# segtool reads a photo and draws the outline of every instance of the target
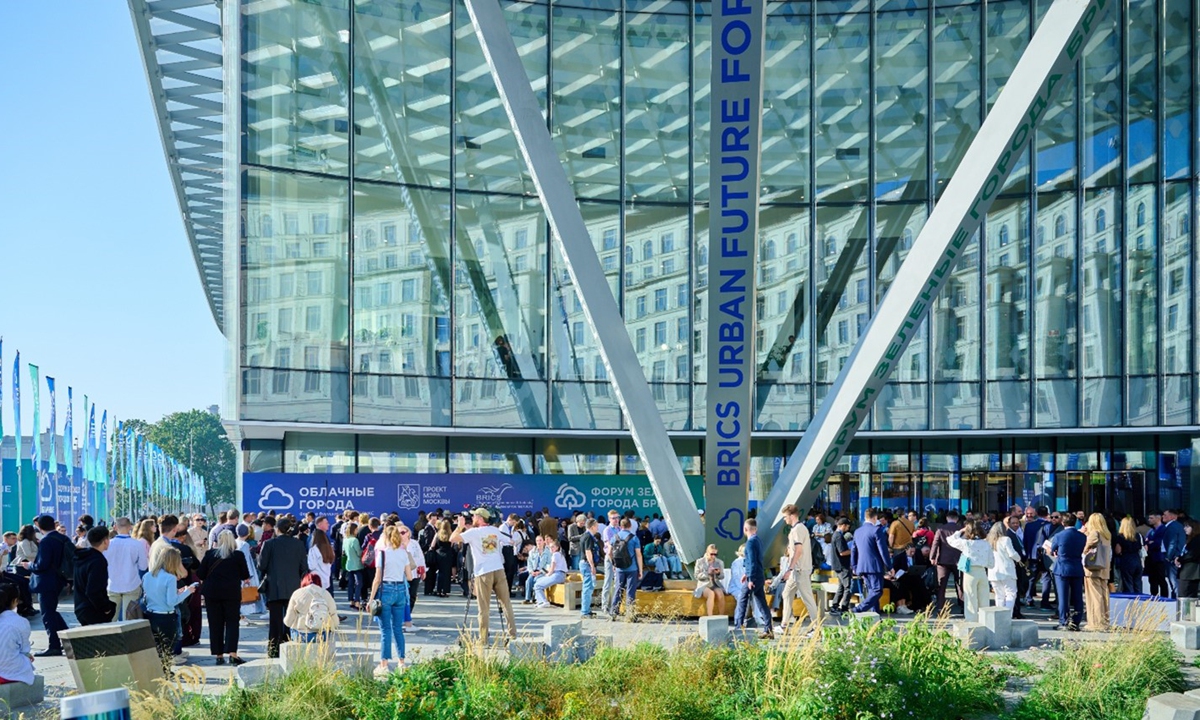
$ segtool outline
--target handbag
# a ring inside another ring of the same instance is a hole
[[[964,574],[970,573],[972,565],[970,560],[964,552],[963,554],[961,554],[957,564],[957,569]]]
[[[382,607],[381,599],[371,599],[368,603],[366,608],[369,615],[373,617],[377,617],[381,615]]]
[[[250,604],[258,602],[260,597],[259,588],[252,585],[247,586],[243,585],[240,590],[241,594],[240,604]]]

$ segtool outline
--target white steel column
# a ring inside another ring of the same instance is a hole
[[[688,563],[701,555],[704,544],[704,528],[626,328],[594,248],[569,181],[554,148],[552,138],[517,51],[498,0],[465,0],[469,15],[518,142],[569,273],[580,298],[585,319],[596,339],[615,394],[681,557]]]
[[[1111,0],[1057,0],[1051,6],[1001,94],[968,149],[941,200],[933,210],[878,309],[812,421],[760,511],[767,543],[781,521],[781,507],[790,503],[809,509],[861,425],[959,258],[963,247],[980,226],[984,216],[1029,142],[1063,79],[1082,55],[1085,44]]]

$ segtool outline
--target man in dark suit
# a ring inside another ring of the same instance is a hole
[[[1048,572],[1041,561],[1041,551],[1038,537],[1041,529],[1049,524],[1049,509],[1044,505],[1036,508],[1032,505],[1026,508],[1026,520],[1021,533],[1022,537],[1021,548],[1025,561],[1027,577],[1027,585],[1026,592],[1020,596],[1027,605],[1032,605],[1038,587],[1039,581],[1048,580]]]
[[[734,620],[734,628],[740,628],[744,626],[747,602],[753,602],[753,613],[757,624],[763,631],[760,636],[761,640],[774,638],[771,620],[771,616],[765,598],[765,570],[762,545],[757,536],[757,523],[755,518],[747,518],[744,523],[743,530],[746,537],[743,562],[744,573],[741,588],[737,589],[737,602]]]
[[[46,651],[36,654],[41,657],[61,656],[63,651],[58,632],[67,629],[68,625],[57,609],[59,597],[67,579],[62,573],[64,557],[67,553],[75,554],[75,548],[69,538],[57,531],[55,519],[49,515],[42,515],[37,520],[37,527],[44,533],[31,569],[34,579],[34,590],[38,596],[44,626],[48,634],[49,645]]]
[[[1050,603],[1050,590],[1055,584],[1053,573],[1053,558],[1045,549],[1045,544],[1066,527],[1062,520],[1062,513],[1056,511],[1049,514],[1048,522],[1040,527],[1036,535],[1034,547],[1039,562],[1043,570],[1042,581],[1042,598],[1040,602],[1040,608],[1053,611],[1054,607]],[[1030,590],[1030,598],[1036,596],[1036,587]]]
[[[936,570],[937,582],[936,603],[933,613],[941,613],[946,606],[946,588],[949,577],[954,574],[957,602],[962,605],[962,582],[957,570],[957,565],[961,552],[950,545],[948,538],[962,528],[958,523],[959,515],[957,511],[951,510],[946,513],[946,524],[936,531],[930,555],[930,559]]]
[[[279,645],[288,641],[288,630],[283,621],[286,608],[292,594],[299,589],[302,577],[308,570],[305,543],[291,535],[292,521],[287,517],[278,522],[278,534],[263,545],[258,562],[258,571],[266,586],[265,598],[269,614],[268,658],[279,658]]]
[[[1058,599],[1059,626],[1055,629],[1077,631],[1083,612],[1083,581],[1084,575],[1083,554],[1086,543],[1086,536],[1071,525],[1067,525],[1051,539],[1051,555],[1054,559],[1053,571]]]
[[[883,577],[891,567],[891,555],[886,532],[878,523],[878,511],[869,508],[866,513],[866,522],[854,534],[854,544],[851,560],[857,574],[862,578],[863,588],[863,600],[852,612],[880,612],[879,602],[882,595]]]
[[[1166,579],[1170,592],[1170,597],[1174,598],[1178,597],[1178,566],[1176,562],[1183,553],[1187,542],[1187,536],[1183,526],[1179,519],[1181,511],[1172,509],[1163,511],[1162,517],[1164,521],[1162,539],[1163,556],[1166,563]]]

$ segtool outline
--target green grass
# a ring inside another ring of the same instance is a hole
[[[1166,636],[1156,633],[1122,633],[1115,637],[1102,641],[1086,641],[1069,646],[1048,664],[1041,676],[1018,706],[1013,717],[1019,720],[1141,720],[1148,697],[1162,693],[1182,691],[1185,687],[1180,655]]]
[[[655,645],[602,649],[588,662],[576,665],[487,659],[463,651],[417,664],[383,682],[308,667],[260,687],[245,689],[232,687],[221,696],[192,695],[178,684],[157,698],[139,698],[134,719],[175,717],[179,720],[346,720],[460,720],[582,720],[603,717],[607,720],[691,720],[698,717],[716,720],[875,720],[916,717],[925,720],[955,720],[998,709],[1005,676],[985,656],[965,649],[945,632],[925,623],[913,623],[898,631],[887,622],[873,627],[859,624],[828,629],[812,640],[791,636],[776,647],[737,646],[720,648],[689,643],[671,651]]]

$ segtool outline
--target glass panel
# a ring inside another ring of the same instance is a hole
[[[760,244],[757,318],[758,330],[756,403],[758,408],[757,427],[789,427],[808,418],[811,410],[808,406],[811,352],[811,313],[809,273],[810,251],[808,209],[764,205],[759,211],[762,240]]]
[[[810,196],[809,162],[810,158],[809,134],[812,106],[810,78],[811,25],[808,17],[789,14],[768,16],[764,53],[764,106],[762,122],[762,145],[761,174],[763,202],[803,202]]]
[[[683,207],[638,204],[627,209],[624,314],[627,328],[665,423],[669,429],[687,429],[690,424],[689,392],[681,393],[667,384],[673,381],[689,382],[691,371],[689,356],[689,315],[691,299],[687,265],[688,209]]]
[[[347,103],[349,16],[347,0],[319,0],[312,2],[284,0],[268,3],[248,3],[243,9],[242,99],[245,127],[244,160],[249,163],[346,176],[348,172],[349,118]]]
[[[1111,13],[1101,23],[1089,41],[1084,55],[1083,70],[1085,81],[1083,97],[1083,155],[1085,183],[1089,187],[1109,187],[1120,186],[1122,179],[1122,125],[1123,101],[1121,89],[1121,38],[1116,17],[1119,13]],[[1065,87],[1060,98],[1066,97]],[[1069,148],[1063,148],[1068,152],[1074,152]]]
[[[927,14],[905,11],[882,13],[875,19],[876,38],[874,51],[875,73],[875,142],[874,146],[876,197],[881,200],[906,199],[923,199],[928,197],[928,130],[927,121],[929,94],[928,37]]]
[[[283,472],[283,440],[265,440],[247,439],[242,442],[244,465],[244,472]]]
[[[814,108],[816,180],[817,199],[824,201],[842,201],[863,200],[868,197],[866,183],[869,173],[869,137],[871,110],[870,103],[862,101],[863,92],[870,84],[869,46],[870,16],[865,13],[839,16],[817,16],[814,41],[816,45],[814,84],[818,92]]]
[[[1160,283],[1162,309],[1162,373],[1166,375],[1163,399],[1164,423],[1169,424],[1186,424],[1191,417],[1190,385],[1192,316],[1188,311],[1193,282],[1191,254],[1190,186],[1186,183],[1169,183],[1166,188],[1166,206],[1163,223],[1166,239],[1162,246],[1162,276]]]
[[[355,177],[442,187],[449,186],[451,143],[451,68],[448,52],[451,45],[451,0],[403,0],[387,3],[355,4],[354,39],[355,104]]]
[[[617,474],[617,443],[612,440],[568,439],[536,440],[536,469],[538,473],[569,474],[597,474],[610,475]]]
[[[988,342],[984,343],[986,377],[990,380],[1027,380],[1030,376],[1030,300],[1033,294],[1030,289],[1029,236],[1029,200],[1001,198],[994,203],[987,217],[986,232],[986,285],[985,324]],[[1019,383],[993,387],[1004,388],[1005,394],[1014,393],[1025,398],[1024,405],[1028,405],[1029,386]],[[988,396],[989,418],[987,427],[1010,427],[1005,424],[994,424],[992,411],[999,408],[990,392]]]
[[[1127,33],[1129,70],[1127,79],[1128,99],[1128,122],[1127,157],[1128,176],[1131,183],[1152,182],[1159,176],[1157,150],[1159,132],[1157,122],[1159,103],[1156,93],[1158,86],[1157,43],[1158,9],[1160,3],[1156,0],[1129,0]],[[1102,32],[1105,26],[1117,26],[1119,13],[1112,13],[1098,30]],[[1188,3],[1165,3],[1179,5]]]
[[[620,17],[617,13],[562,7],[553,12],[553,74],[554,132],[558,153],[579,197],[619,198],[621,130],[620,107]]]
[[[1023,53],[1031,35],[1030,0],[1010,0],[998,3],[987,3],[986,74],[987,109],[990,110],[1010,77],[1017,62]],[[1029,188],[1029,155],[1027,151],[1015,166],[1002,192],[1007,193],[1026,193]]]
[[[1158,364],[1159,336],[1158,329],[1159,293],[1158,288],[1157,193],[1154,185],[1130,186],[1127,207],[1129,211],[1126,220],[1127,256],[1125,302],[1125,343],[1116,343],[1125,347],[1125,372],[1132,376],[1146,376],[1140,379],[1130,378],[1128,397],[1128,424],[1135,425],[1157,424],[1157,402],[1156,381],[1152,376],[1159,372]]]
[[[355,436],[347,434],[307,433],[286,433],[284,440],[284,473],[355,473]]]
[[[354,238],[354,421],[363,423],[443,426],[451,424],[450,383],[426,378],[450,376],[451,322],[448,287],[452,284],[449,227],[449,192],[373,185],[356,184]]]
[[[1038,195],[1039,207],[1036,225],[1034,291],[1036,300],[1034,316],[1034,367],[1036,378],[1072,378],[1076,376],[1076,348],[1077,286],[1075,222],[1075,197],[1073,193]],[[1052,384],[1040,383],[1037,388],[1037,426],[1059,427],[1067,417],[1074,423],[1076,394],[1073,382]]]
[[[456,184],[461,188],[518,193],[532,195],[536,193],[519,150],[509,122],[463,2],[459,0],[456,15],[458,26],[455,32],[455,115],[454,142]],[[525,3],[504,3],[505,17],[535,94],[544,112],[546,104],[548,6]]]
[[[933,92],[934,110],[934,171],[939,191],[953,174],[981,124],[980,75],[980,6],[973,5],[935,10],[934,63],[938,71],[934,78]]]
[[[635,200],[684,201],[688,198],[689,123],[692,98],[689,92],[689,21],[686,15],[627,14],[625,18],[625,198]]]
[[[977,381],[973,382],[952,383],[940,382],[933,385],[933,429],[980,429],[980,415],[981,405],[980,398],[981,384]]]
[[[349,413],[348,354],[349,296],[347,182],[257,170],[245,173],[245,246],[241,274],[244,282],[243,305],[242,364],[253,369],[243,373],[244,418],[347,422]],[[270,378],[260,369],[271,368]]]
[[[621,426],[621,418],[615,395],[610,392],[607,372],[599,353],[599,347],[586,323],[581,302],[566,271],[565,263],[556,245],[553,251],[553,265],[551,289],[551,321],[550,325],[553,365],[552,374],[556,379],[551,419],[553,427],[601,429],[615,429]],[[618,291],[622,258],[622,238],[619,209],[615,204],[581,203],[581,208],[592,241],[614,294]],[[686,347],[691,339],[685,327],[685,333],[680,342]],[[677,254],[685,253],[683,241]]]
[[[452,474],[458,473],[529,474],[533,473],[533,443],[530,439],[516,438],[474,438],[449,438],[448,472]]]
[[[672,439],[672,446],[675,451],[685,475],[696,475],[700,474],[701,454],[701,441],[693,439]],[[635,445],[631,440],[620,440],[619,445],[619,474],[641,474],[645,473]]]
[[[859,293],[869,287],[868,263],[864,254],[868,245],[868,226],[866,209],[859,207],[818,207],[815,242],[814,247],[818,296],[816,311],[816,372],[814,380],[819,384],[832,383],[866,326],[871,308],[869,290]]]
[[[1090,229],[1085,223],[1082,246],[1083,272],[1081,295],[1083,326],[1082,360],[1083,376],[1091,379],[1084,385],[1084,426],[1119,424],[1122,405],[1121,375],[1122,371],[1122,311],[1123,279],[1121,244],[1123,237],[1120,226],[1114,221],[1102,226],[1097,220],[1102,211],[1112,220],[1121,219],[1122,212],[1117,191],[1104,189],[1087,191],[1083,216],[1091,221]],[[1148,330],[1153,333],[1153,323]]]
[[[1076,81],[1074,74],[1068,74],[1062,81],[1040,124],[1035,138],[1037,157],[1037,189],[1042,192],[1071,189],[1075,187],[1077,180],[1076,152],[1075,144],[1078,134],[1076,125],[1078,108],[1075,97]]]
[[[1164,152],[1162,168],[1167,179],[1179,179],[1187,177],[1191,171],[1191,152],[1193,116],[1193,104],[1196,92],[1190,59],[1195,48],[1191,3],[1165,3],[1166,20],[1162,27],[1163,43],[1162,69],[1162,97],[1157,100],[1162,106],[1164,114],[1163,134]]]
[[[692,94],[693,130],[692,153],[693,161],[693,202],[702,203],[708,201],[710,124],[711,108],[710,96],[711,76],[711,3],[696,1],[693,28],[691,77],[693,90]],[[771,85],[768,76],[764,80],[764,115],[766,112],[765,105]],[[764,118],[763,138],[767,138],[766,131],[767,125]],[[708,226],[697,223],[697,232]],[[774,21],[768,19],[769,24]]]
[[[876,430],[923,430],[928,428],[927,411],[929,387],[928,383],[899,382],[908,375],[908,368],[902,365],[897,373],[892,374],[894,379],[884,386],[877,400],[872,414],[875,419]]]
[[[446,473],[446,442],[444,438],[405,437],[363,435],[359,437],[358,456],[358,473]]]
[[[456,424],[537,428],[546,427],[547,397],[545,379],[547,250],[544,218],[536,198],[526,199],[459,192],[456,197],[455,291],[454,306],[461,341],[454,344],[454,373],[457,378],[483,378],[501,381],[486,383],[462,381],[455,382]]]

